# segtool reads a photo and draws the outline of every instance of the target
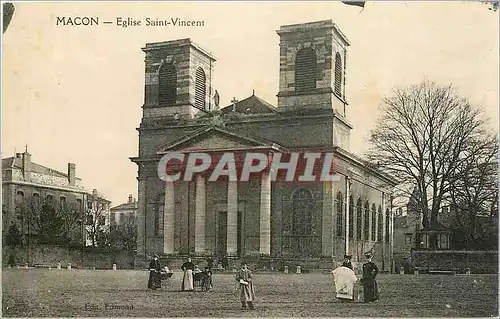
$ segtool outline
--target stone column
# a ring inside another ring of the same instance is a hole
[[[167,181],[165,186],[164,215],[163,236],[164,234],[164,248],[163,252],[166,254],[174,254],[174,236],[175,214],[175,203],[174,182]]]
[[[386,260],[388,253],[386,243],[386,231],[387,233],[386,224],[386,214],[385,209],[386,211],[385,195],[386,194],[382,193],[382,238],[380,239],[382,243],[382,251],[383,255],[382,262],[382,270],[385,270],[386,264]]]
[[[345,208],[345,234],[344,232],[345,238],[345,254],[349,254],[350,249],[349,246],[349,217],[352,212],[350,212],[350,200],[349,202],[350,196],[350,187],[351,187],[349,178],[346,177],[346,187]]]
[[[201,175],[197,175],[196,182],[195,208],[195,254],[203,254],[205,251],[205,219],[206,203],[205,180],[204,176]]]
[[[266,171],[261,174],[261,182],[260,205],[260,254],[270,255],[271,245],[271,180],[269,172]]]
[[[145,248],[145,225],[146,213],[145,209],[146,199],[146,180],[142,178],[138,178],[138,205],[137,218],[138,222],[137,227],[137,252],[138,256],[145,256],[146,253]]]
[[[237,181],[228,181],[227,211],[227,253],[229,256],[233,256],[237,254],[237,240],[238,232],[237,225],[238,203],[238,198]]]

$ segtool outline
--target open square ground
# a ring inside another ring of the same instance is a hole
[[[3,296],[2,309],[4,317],[61,317],[177,317],[181,316],[196,317],[263,317],[270,316],[289,317],[293,316],[312,317],[450,317],[481,317],[498,316],[498,275],[395,275],[379,274],[380,301],[376,303],[340,303],[335,300],[332,276],[328,274],[254,274],[257,298],[254,311],[240,309],[237,285],[233,274],[214,274],[214,288],[208,292],[180,292],[182,273],[176,271],[163,290],[151,291],[146,289],[149,272],[143,271],[120,271],[7,269],[2,272]]]

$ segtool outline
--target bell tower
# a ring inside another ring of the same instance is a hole
[[[165,118],[172,117],[186,119],[192,119],[197,113],[211,111],[213,107],[211,102],[213,65],[216,60],[213,55],[194,43],[189,39],[180,39],[180,40],[152,43],[148,43],[142,50],[145,54],[145,96],[143,108],[143,118]]]
[[[331,20],[324,20],[315,22],[282,26],[277,32],[280,37],[280,72],[278,102],[278,111],[301,111],[309,109],[332,109],[342,117],[346,116],[345,78],[347,49],[350,44],[347,38]]]

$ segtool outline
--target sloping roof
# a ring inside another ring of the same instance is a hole
[[[110,210],[124,210],[137,209],[137,202],[133,202],[131,203],[126,203],[118,205],[114,207],[110,208]]]
[[[236,139],[247,143],[252,146],[259,147],[269,147],[278,149],[282,149],[282,146],[270,141],[260,138],[245,136],[226,130],[220,127],[214,126],[208,126],[200,129],[190,134],[185,135],[179,139],[173,141],[162,145],[157,148],[157,153],[161,153],[188,143],[195,140],[199,139],[209,134],[214,133],[219,133],[233,139]]]
[[[51,168],[32,162],[31,163],[31,172],[47,175],[59,177],[68,177],[67,174]],[[2,159],[2,170],[9,168],[15,168],[22,169],[22,158],[14,157],[10,157]],[[75,178],[79,180],[81,178]]]
[[[253,114],[269,114],[276,113],[276,107],[275,107],[269,103],[253,94],[253,95],[241,101],[236,102],[234,106],[234,110],[236,113]],[[227,114],[233,112],[233,103],[221,109],[224,114]]]

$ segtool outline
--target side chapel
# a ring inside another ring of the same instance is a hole
[[[254,94],[220,109],[213,102],[212,79],[215,59],[213,55],[188,39],[146,44],[142,49],[145,54],[145,96],[142,119],[139,129],[139,156],[130,159],[138,165],[138,259],[143,260],[155,253],[171,258],[187,256],[207,256],[237,258],[264,256],[286,260],[312,260],[340,261],[345,253],[353,255],[353,261],[362,261],[364,252],[372,251],[376,260],[383,270],[390,270],[392,229],[391,194],[395,185],[392,179],[349,151],[349,140],[352,127],[346,115],[348,105],[345,91],[347,50],[350,44],[348,39],[331,20],[281,26],[277,32],[280,38],[279,91],[277,108]],[[289,182],[282,180],[271,181],[268,171],[264,171],[259,178],[244,182],[210,182],[201,173],[192,182],[164,182],[158,177],[157,168],[160,159],[165,153],[174,151],[188,153],[192,151],[216,154],[229,151],[241,154],[248,152],[304,152],[310,150],[334,153],[334,170],[342,179],[337,182]]]

